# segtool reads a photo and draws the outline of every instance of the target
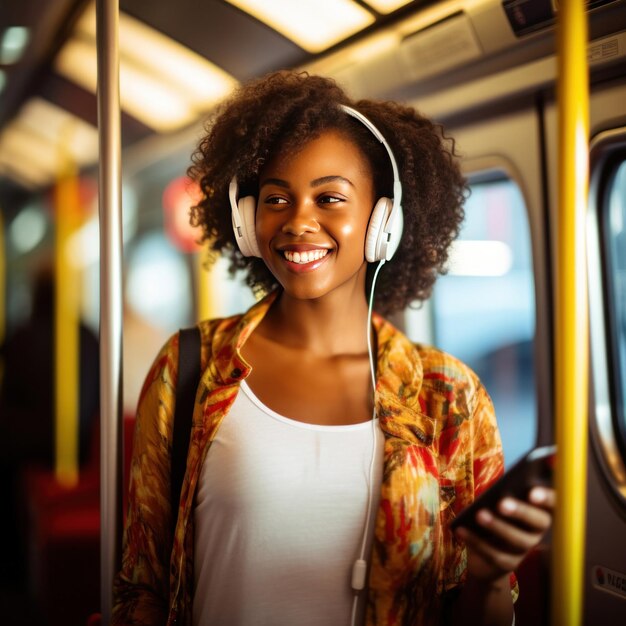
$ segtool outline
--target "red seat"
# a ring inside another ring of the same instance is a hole
[[[56,480],[52,472],[37,468],[29,468],[22,476],[24,500],[23,504],[29,553],[29,576],[32,595],[40,610],[47,618],[49,626],[68,626],[90,624],[97,624],[100,618],[94,611],[100,606],[100,508],[99,437],[95,437],[94,450],[88,465],[81,472],[79,483],[73,488],[62,487]],[[125,417],[124,422],[124,512],[126,508],[126,495],[128,484],[128,469],[132,452],[132,438],[134,427],[134,417]]]
[[[79,483],[75,488],[65,488],[60,486],[51,472],[29,468],[24,474],[23,481],[27,498],[25,505],[28,543],[28,564],[31,593],[41,612],[45,615],[50,626],[67,626],[83,624],[91,611],[99,602],[100,526],[98,476],[91,472],[84,472]]]

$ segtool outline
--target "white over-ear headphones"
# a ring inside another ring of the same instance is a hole
[[[393,257],[399,245],[403,229],[402,190],[397,164],[391,148],[381,133],[371,121],[358,111],[345,105],[340,105],[342,110],[362,123],[384,146],[389,156],[393,172],[393,199],[383,197],[377,200],[371,215],[365,240],[365,257],[368,262],[388,261]],[[229,197],[231,206],[233,230],[240,250],[243,255],[261,257],[256,237],[255,226],[256,198],[249,196],[238,199],[238,184],[235,176],[229,184]]]

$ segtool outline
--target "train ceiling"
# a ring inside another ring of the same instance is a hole
[[[120,0],[120,73],[122,116],[122,140],[125,147],[157,134],[171,133],[199,121],[215,104],[241,82],[277,69],[301,67],[358,40],[364,39],[434,1],[425,0]],[[0,6],[0,185],[3,197],[39,190],[50,185],[68,161],[85,168],[97,162],[97,134],[95,12],[95,0],[3,0]]]

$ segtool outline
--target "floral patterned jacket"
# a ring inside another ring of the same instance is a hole
[[[491,400],[475,374],[464,364],[439,350],[412,344],[403,334],[378,315],[372,319],[377,335],[377,381],[375,399],[379,423],[385,438],[383,476],[368,583],[367,625],[439,625],[444,595],[464,581],[467,553],[448,528],[451,520],[503,472],[503,455]],[[171,530],[170,479],[170,454],[177,374],[178,336],[174,335],[159,353],[146,379],[139,401],[134,439],[122,567],[115,579],[113,625],[191,625],[193,578],[193,506],[202,463],[219,428],[251,368],[241,357],[240,349],[273,302],[276,294],[271,294],[243,315],[201,323],[203,372],[196,397],[186,470],[173,539]],[[512,577],[512,592],[515,599],[517,586]]]

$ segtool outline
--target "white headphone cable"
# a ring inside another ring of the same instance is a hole
[[[367,329],[367,339],[368,351],[373,389],[375,393],[376,385],[376,373],[375,364],[373,356],[371,336],[372,335],[371,326],[373,303],[373,299],[376,281],[380,270],[386,261],[381,259],[373,275],[368,308]]]
[[[359,592],[365,587],[367,571],[367,562],[365,558],[365,553],[369,530],[372,508],[372,486],[377,446],[377,427],[375,421],[376,415],[375,398],[371,423],[372,427],[372,450],[369,469],[368,490],[368,497],[364,530],[362,538],[359,558],[353,563],[351,586],[355,592],[353,602],[351,620],[351,625],[356,626],[356,620],[359,596]],[[371,339],[372,331],[371,325],[375,284],[380,270],[385,262],[381,259],[373,275],[368,308],[367,323],[367,341],[371,375],[374,395],[376,387],[376,373]]]

